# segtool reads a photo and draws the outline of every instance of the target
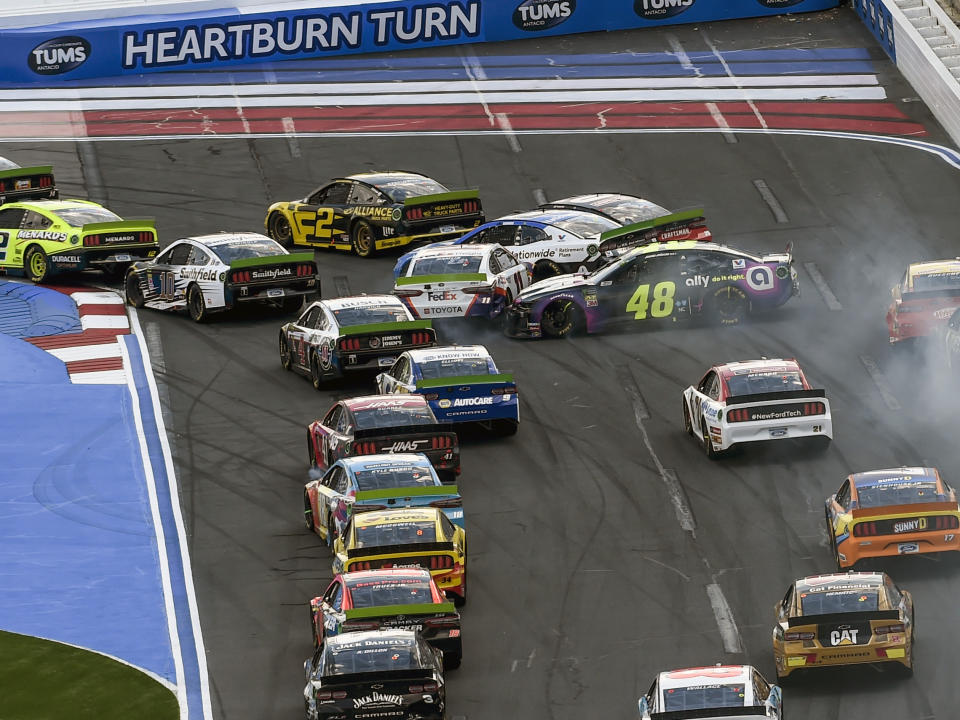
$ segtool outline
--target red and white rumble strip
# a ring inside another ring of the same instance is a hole
[[[126,384],[127,376],[117,336],[131,333],[123,298],[114,292],[70,287],[47,286],[71,297],[78,307],[83,332],[31,338],[27,341],[57,357],[64,362],[72,384]]]

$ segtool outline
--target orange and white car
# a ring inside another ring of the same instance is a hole
[[[955,490],[943,480],[937,468],[919,467],[901,467],[857,473],[849,476],[837,492],[827,498],[825,512],[828,535],[832,540],[833,551],[838,569],[851,568],[864,558],[960,550],[960,507]]]
[[[960,307],[960,258],[914,263],[908,267],[899,283],[891,289],[892,298],[886,317],[890,344],[894,344],[915,338],[926,337],[932,334],[937,326],[946,323],[956,308]]]

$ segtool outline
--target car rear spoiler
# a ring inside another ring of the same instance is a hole
[[[309,263],[315,265],[313,253],[292,253],[288,254],[263,257],[245,258],[234,260],[229,264],[231,270],[240,268],[282,264],[287,263]]]
[[[750,706],[748,707],[718,708],[705,708],[697,710],[682,710],[650,713],[651,720],[705,720],[714,718],[747,717],[768,720],[766,706]]]
[[[916,515],[922,513],[949,512],[958,513],[958,507],[957,502],[941,501],[934,502],[886,506],[867,508],[853,508],[850,514],[854,520],[866,517],[876,518],[880,516],[905,515]]]
[[[321,679],[323,688],[333,685],[365,684],[373,682],[386,682],[410,679],[424,679],[433,677],[433,670],[425,668],[413,668],[415,669],[380,671],[375,671],[324,676]]]
[[[814,398],[826,399],[825,389],[810,389],[808,390],[800,390],[779,392],[759,393],[732,396],[727,398],[726,403],[726,407],[781,400],[786,400]]]
[[[457,613],[452,602],[426,603],[402,605],[395,605],[345,610],[345,620],[384,617],[402,615],[406,616],[429,615],[444,613],[450,614]]]
[[[347,549],[347,555],[348,559],[385,555],[400,554],[420,554],[436,552],[451,552],[454,548],[453,542],[447,541],[443,542],[419,543],[388,545],[367,548]]]
[[[396,286],[411,285],[416,285],[447,282],[487,282],[487,275],[480,273],[464,273],[460,274],[445,274],[405,277],[401,277],[396,280]]]
[[[408,321],[366,324],[342,327],[339,332],[341,336],[398,331],[428,329],[432,329],[432,322],[429,320],[415,320],[413,321]]]
[[[118,221],[93,223],[87,223],[81,226],[81,234],[128,231],[151,229],[156,231],[155,219],[151,218],[145,218],[143,219],[130,219]]]
[[[416,389],[434,388],[458,385],[495,384],[499,383],[510,384],[515,382],[512,374],[497,374],[494,375],[458,376],[423,380],[416,381]]]
[[[655,241],[661,233],[688,226],[705,221],[703,208],[697,208],[691,210],[675,213],[650,220],[607,231],[601,234],[599,240],[599,249],[602,254],[622,248],[633,247]]]
[[[403,435],[426,434],[424,435],[437,434],[456,434],[451,432],[448,425],[436,424],[424,424],[424,425],[361,429],[354,430],[354,439],[360,439],[374,437],[391,437]]]
[[[474,190],[455,191],[419,196],[414,196],[405,198],[403,203],[405,207],[420,205],[471,199],[479,199],[479,190],[473,189]]]
[[[815,615],[796,616],[788,618],[788,627],[811,625],[864,622],[874,620],[900,620],[899,610],[878,610],[876,611],[867,611],[834,613]]]
[[[459,496],[458,487],[454,485],[444,485],[442,486],[426,486],[393,488],[359,491],[355,494],[355,501],[360,502],[372,500],[440,495],[449,496]]]

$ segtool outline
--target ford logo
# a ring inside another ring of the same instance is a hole
[[[805,0],[757,0],[758,3],[763,6],[769,8],[781,8],[793,6],[799,4]]]
[[[64,36],[45,41],[31,51],[27,59],[28,66],[37,74],[46,75],[62,74],[77,68],[87,60],[91,53],[91,47],[89,42],[82,38],[74,36]]]
[[[645,19],[652,20],[658,20],[673,17],[680,14],[693,6],[695,0],[634,0],[634,9],[636,14]]]
[[[576,0],[524,0],[513,12],[512,19],[515,26],[526,31],[537,31],[552,28],[562,23],[570,17],[576,8]]]

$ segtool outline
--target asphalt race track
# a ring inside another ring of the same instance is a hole
[[[959,483],[957,385],[919,353],[895,353],[887,346],[884,313],[890,290],[909,261],[955,256],[960,170],[930,153],[891,144],[794,135],[697,133],[520,135],[514,148],[505,136],[162,140],[1,146],[4,155],[41,151],[55,161],[66,196],[83,192],[125,215],[154,214],[164,239],[222,229],[260,229],[268,202],[300,196],[331,175],[376,168],[419,169],[454,187],[480,187],[488,218],[533,206],[535,189],[550,198],[601,190],[634,192],[672,207],[704,206],[716,238],[757,252],[778,251],[792,240],[803,293],[779,311],[733,329],[676,325],[555,342],[509,341],[492,326],[458,324],[440,327],[446,341],[486,343],[503,371],[517,375],[522,399],[520,432],[509,440],[465,439],[462,486],[470,544],[470,600],[464,612],[464,662],[448,679],[449,717],[561,720],[636,717],[636,700],[660,669],[718,662],[752,662],[773,680],[772,609],[793,578],[832,569],[823,522],[823,500],[852,471],[928,462]],[[311,650],[306,603],[330,578],[329,552],[301,523],[301,492],[308,473],[303,430],[337,398],[370,392],[373,378],[320,393],[280,367],[276,347],[279,316],[252,312],[200,326],[179,317],[140,312],[160,384],[178,467],[216,718],[302,718],[302,663]],[[917,613],[916,677],[906,681],[871,667],[805,676],[784,692],[790,718],[940,720],[955,719],[960,693],[954,674],[960,568],[958,560],[919,557],[882,565],[914,596]],[[784,442],[748,449],[713,463],[681,428],[680,395],[711,363],[762,356],[795,356],[832,401],[836,440],[824,453]],[[929,131],[928,142],[950,143],[849,9],[821,16],[533,41],[508,48],[523,53],[669,49],[672,38],[689,50],[704,50],[707,37],[720,48],[870,47],[890,102]],[[393,256],[367,261],[341,254],[318,253],[325,296],[389,289]],[[813,262],[836,300],[832,310],[809,274]],[[757,190],[763,180],[784,212],[776,214]]]

